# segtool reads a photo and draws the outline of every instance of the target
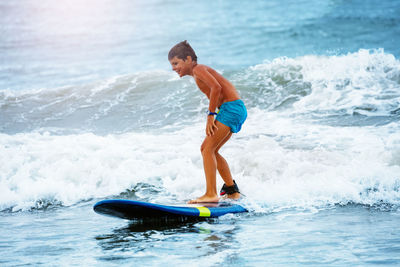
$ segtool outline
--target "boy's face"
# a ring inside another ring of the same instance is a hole
[[[180,59],[175,56],[174,58],[170,60],[170,62],[173,71],[177,72],[177,74],[181,77],[185,76],[186,75],[190,75],[192,70],[192,60],[190,56],[189,57],[188,55],[186,60]]]

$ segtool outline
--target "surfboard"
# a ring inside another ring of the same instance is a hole
[[[119,199],[111,199],[107,200],[103,200],[96,203],[93,208],[96,213],[130,220],[151,219],[182,219],[189,218],[187,219],[204,218],[215,218],[230,213],[239,213],[248,212],[245,208],[237,204],[227,202],[209,203],[193,204],[171,205],[158,204],[133,200]]]

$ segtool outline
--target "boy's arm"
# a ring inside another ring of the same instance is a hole
[[[221,92],[222,88],[218,81],[208,72],[206,68],[202,66],[198,66],[193,72],[195,78],[200,80],[210,88],[209,101],[209,111],[214,112],[216,110]]]
[[[206,68],[202,66],[198,66],[193,72],[195,78],[200,80],[210,88],[209,101],[209,111],[214,113],[217,107],[222,88],[218,81],[208,72]],[[215,122],[214,117],[215,116],[207,116],[206,134],[207,136],[211,136],[214,134],[214,130],[218,129]]]

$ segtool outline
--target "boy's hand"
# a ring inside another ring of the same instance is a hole
[[[208,136],[212,136],[214,134],[215,130],[219,129],[218,128],[216,125],[215,121],[214,116],[210,115],[208,116],[207,117],[206,134]]]

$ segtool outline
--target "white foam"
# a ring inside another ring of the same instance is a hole
[[[153,178],[162,177],[160,187],[171,188],[170,192],[183,189],[189,191],[184,183],[179,186],[170,184],[176,179],[186,181],[190,179],[201,181],[201,179],[195,179],[196,174],[194,165],[198,164],[199,158],[198,148],[192,149],[197,142],[189,141],[185,135],[187,142],[181,144],[180,138],[172,134],[166,134],[162,136],[136,133],[120,135],[98,136],[91,134],[83,134],[63,136],[57,136],[35,133],[11,135],[1,134],[0,140],[1,144],[0,158],[3,163],[0,168],[1,172],[0,203],[2,209],[10,207],[17,209],[24,209],[36,205],[37,200],[56,199],[66,205],[70,205],[79,201],[95,197],[104,197],[122,192],[133,187],[136,183],[151,183]],[[185,179],[179,178],[186,175]]]
[[[258,88],[264,88],[262,92],[272,90],[267,96],[272,96],[272,101],[267,103],[273,107],[292,97],[298,100],[294,103],[292,112],[301,113],[320,112],[333,114],[337,113],[341,114],[346,113],[351,115],[355,112],[364,115],[387,115],[400,106],[400,93],[399,89],[400,79],[400,62],[391,54],[384,53],[383,49],[375,50],[360,49],[358,52],[345,55],[333,56],[325,56],[309,55],[296,58],[278,58],[250,68],[245,75],[241,75],[239,82],[253,84]],[[257,93],[256,97],[263,97]]]
[[[399,159],[400,145],[399,126],[394,124],[378,127],[335,127],[316,125],[297,121],[278,113],[269,113],[253,108],[243,131],[232,139],[221,151],[230,164],[232,172],[248,200],[259,207],[259,211],[292,207],[322,206],[352,202],[371,205],[379,203],[400,204],[400,164]],[[204,189],[204,178],[199,148],[202,141],[203,123],[198,123],[178,131],[165,133],[129,133],[118,135],[99,136],[92,134],[82,134],[59,136],[43,133],[33,133],[12,135],[0,134],[0,208],[26,209],[37,206],[41,201],[60,202],[66,206],[91,198],[101,198],[118,194],[134,187],[139,183],[146,183],[162,189],[160,193],[152,195],[138,195],[154,201],[183,201],[202,194]],[[223,184],[220,178],[217,184]]]
[[[248,119],[254,121],[244,131],[252,137],[243,146],[246,152],[236,156],[235,161],[244,171],[241,179],[248,179],[243,185],[243,190],[249,192],[254,199],[263,199],[266,207],[280,208],[284,206],[297,206],[330,205],[340,203],[345,204],[351,202],[371,205],[382,202],[396,204],[400,204],[400,165],[397,157],[400,147],[399,125],[395,123],[380,127],[336,127],[313,124],[306,121],[298,121],[282,113],[269,113],[267,117],[262,111],[253,110],[254,117]]]

